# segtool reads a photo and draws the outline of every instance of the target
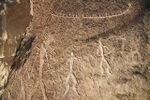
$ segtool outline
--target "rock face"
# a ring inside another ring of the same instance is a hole
[[[141,15],[142,8],[144,3],[138,0],[131,0],[127,1],[121,0],[108,0],[108,2],[101,0],[82,0],[84,3],[79,0],[35,0],[33,3],[34,13],[33,20],[27,32],[27,33],[36,35],[36,38],[31,49],[32,52],[25,64],[13,73],[12,74],[8,85],[5,92],[2,97],[2,100],[149,100],[150,96],[150,47],[149,39],[150,29],[150,13],[148,11]],[[102,11],[99,10],[94,12],[93,8],[89,9],[92,3],[95,8],[96,1],[101,4],[105,5]],[[127,5],[121,10],[123,12],[130,7],[127,14],[119,14],[120,6],[123,7],[123,5]],[[107,5],[113,8],[104,9]],[[107,14],[102,14],[103,10],[107,11]],[[117,14],[112,14],[114,8]],[[98,13],[99,16],[94,17],[93,15]],[[64,4],[70,5],[63,7]],[[89,11],[89,15],[85,15]],[[115,16],[111,18],[107,16]],[[80,6],[83,6],[83,10]],[[86,4],[86,6],[82,5]]]
[[[29,26],[29,22],[31,21],[30,8],[30,1],[28,0],[20,0],[19,2],[15,0],[1,0],[0,3],[1,3],[0,8],[1,15],[0,16],[1,20],[0,26],[1,24],[0,41],[0,97],[7,83],[7,81],[9,74],[11,70],[11,66],[13,63],[14,58],[16,55],[16,51],[19,46],[22,39],[24,38],[27,26]]]

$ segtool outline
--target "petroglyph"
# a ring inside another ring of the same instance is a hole
[[[33,9],[33,0],[30,0],[30,13],[33,17],[34,12]]]
[[[22,77],[20,77],[21,85],[21,94],[24,100],[25,98],[26,100],[25,91],[25,85],[24,85]]]
[[[100,67],[100,71],[101,69],[102,76],[107,76],[111,75],[111,71],[110,73],[111,68],[109,64],[104,55],[103,45],[102,44],[100,40],[98,41],[99,43],[97,50],[97,55],[101,57],[100,66],[99,64]],[[105,63],[106,66],[104,66]]]
[[[123,9],[120,9],[113,14],[111,14],[108,12],[104,12],[102,16],[101,14],[98,10],[100,10],[100,7],[95,10],[97,11],[93,11],[93,13],[91,9],[93,8],[90,9],[91,11],[91,13],[87,13],[88,10],[90,12],[89,9],[90,8],[85,7],[84,9],[84,5],[78,4],[81,6],[83,6],[83,9],[79,8],[81,7],[77,8],[73,8],[72,11],[68,11],[69,8],[70,10],[69,5],[69,3],[67,7],[63,8],[65,5],[64,6],[60,4],[60,5],[56,3],[59,3],[57,2],[56,2],[53,4],[54,6],[51,12],[51,15],[55,17],[66,18],[76,18],[81,19],[79,18],[88,19],[108,19],[117,17],[129,15],[133,12],[135,8],[133,7],[131,3],[128,3],[126,9],[122,10]],[[58,7],[58,5],[63,7],[57,8],[56,8],[55,7],[56,4],[57,6]],[[91,1],[92,3],[97,1]],[[97,3],[99,3],[98,1]]]
[[[92,15],[89,17],[83,14],[78,16],[79,15],[73,15],[69,14],[69,15],[64,14],[60,15],[55,14],[51,14],[52,16],[64,18],[78,18],[91,19],[106,19],[110,18],[119,17],[121,16],[130,14],[130,13],[132,10],[131,11],[132,7],[132,6],[129,2],[128,7],[128,9],[124,11],[117,14],[111,15],[110,16],[107,12],[105,15],[106,16],[99,15],[95,15],[97,14]]]
[[[142,25],[140,24],[142,20],[137,18],[137,20],[140,20],[140,23],[135,21],[136,26],[129,23],[132,27],[124,27],[124,23],[128,26],[127,22],[133,21],[134,23],[133,15],[136,14],[140,6],[135,6],[138,5],[138,0],[43,0],[33,0],[34,16],[28,33],[34,34],[37,36],[34,42],[31,54],[28,59],[24,66],[17,70],[15,74],[12,77],[6,91],[3,96],[4,100],[24,100],[24,94],[23,92],[25,88],[25,95],[27,100],[95,100],[107,100],[126,99],[128,100],[133,99],[146,100],[149,96],[147,91],[149,90],[148,86],[148,79],[141,78],[141,71],[136,71],[137,76],[131,71],[135,68],[135,64],[138,67],[140,63],[145,63],[134,57],[138,54],[136,52],[132,55],[132,50],[136,50],[141,55],[139,51],[144,47],[140,45],[141,43]],[[84,6],[76,8],[80,8],[84,9],[75,9],[69,10],[69,6],[71,8],[76,7],[76,4],[71,6],[61,5],[68,9],[54,9],[56,13],[52,13],[51,10],[52,3],[58,1],[66,1],[70,2],[75,1],[79,2],[82,1],[87,2],[93,2],[93,5],[96,4],[94,1],[105,2],[103,9],[98,9],[102,11],[91,12],[98,8],[96,6],[90,7],[90,3],[89,4],[88,8]],[[100,19],[86,19],[82,18],[70,19],[65,18],[65,17],[104,17],[119,14],[128,10],[126,9],[130,8],[128,13],[116,18],[114,17],[102,20]],[[110,3],[119,1],[125,1],[125,7],[119,11],[119,9],[113,12],[111,8],[115,5]],[[97,39],[91,39],[91,41],[81,41],[96,35],[100,34]],[[51,16],[50,13],[57,15],[63,15],[64,18],[59,18],[55,16]],[[111,11],[105,10],[105,5],[109,5]],[[131,58],[139,63],[133,64]],[[21,91],[21,85],[26,85],[22,89],[22,94]],[[87,9],[93,9],[88,13]],[[22,81],[23,84],[21,84],[20,78],[23,78]],[[79,41],[74,39],[83,38]],[[132,12],[135,7],[136,11],[132,13]],[[101,39],[98,43],[97,40],[100,38]],[[118,30],[118,26],[122,26]],[[145,51],[141,50],[145,55]],[[49,40],[50,44],[46,42]],[[130,5],[127,4],[131,1]],[[114,31],[112,32],[112,27]],[[148,67],[144,65],[143,67]],[[8,95],[10,91],[10,96]],[[111,31],[107,31],[110,29]],[[142,97],[142,95],[146,97]]]
[[[46,50],[44,46],[42,45],[44,44],[41,44],[40,51],[40,62],[39,75],[39,82],[43,96],[43,100],[49,100],[47,98],[45,89],[44,84],[42,80],[42,76],[44,64],[44,59],[46,52]]]
[[[77,81],[75,76],[73,72],[74,60],[78,59],[74,56],[73,51],[71,54],[71,57],[69,58],[67,63],[69,64],[70,69],[67,77],[66,80],[65,85],[66,83],[66,89],[64,95],[64,97],[67,95],[70,89],[71,87],[72,89],[76,94],[77,96],[78,94],[78,93],[76,89]],[[71,80],[73,84],[72,83],[72,88],[69,84],[69,83]]]

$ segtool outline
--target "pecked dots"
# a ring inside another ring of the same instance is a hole
[[[53,2],[51,12],[52,14],[57,16],[64,17],[102,17],[118,15],[127,11],[129,10],[127,9],[130,9],[131,4],[127,3],[127,1],[123,2],[122,0],[112,0],[114,1],[110,0],[57,0]]]

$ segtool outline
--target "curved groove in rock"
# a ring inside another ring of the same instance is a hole
[[[69,16],[65,14],[58,15],[58,14],[51,13],[52,16],[64,18],[72,18],[81,19],[79,18],[88,19],[108,19],[118,17],[125,15],[127,15],[133,12],[134,10],[134,8],[131,3],[128,3],[128,8],[125,10],[117,14],[110,15],[106,13],[105,16],[97,15],[98,16],[93,15],[95,16],[91,15],[93,16],[85,16],[84,14],[80,16],[81,15],[77,16],[79,15],[75,15]],[[71,15],[71,14],[70,13],[70,15]]]

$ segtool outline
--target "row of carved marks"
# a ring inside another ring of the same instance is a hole
[[[69,1],[65,2],[61,2],[60,4],[56,1],[53,5],[52,7],[51,14],[56,17],[67,18],[77,18],[94,19],[104,19],[117,17],[130,14],[133,10],[134,9],[131,3],[125,4],[127,5],[123,8],[115,8],[117,5],[113,8],[113,7],[109,10],[108,8],[107,10],[108,6],[107,7],[97,7],[96,10],[92,10],[96,8],[86,7],[84,3],[82,5],[79,1],[79,3],[73,2],[70,3]],[[91,2],[93,3],[89,3],[89,5],[92,4],[96,4],[98,3],[99,5],[99,2]],[[104,9],[102,11],[102,8]],[[112,9],[113,9],[115,10],[110,10]],[[120,4],[119,6],[121,6]]]

